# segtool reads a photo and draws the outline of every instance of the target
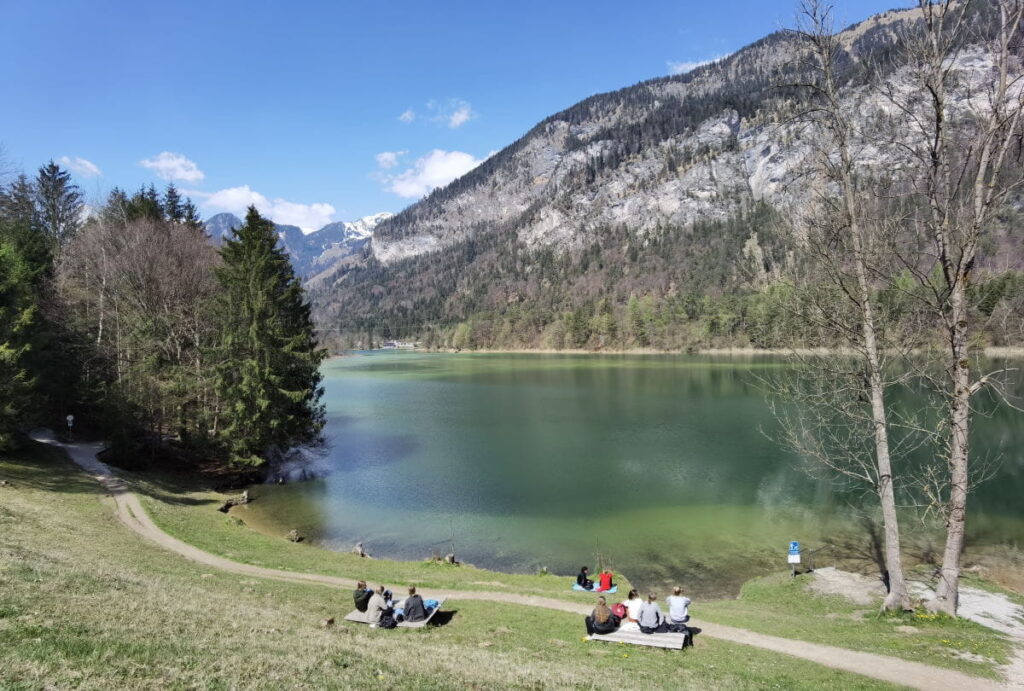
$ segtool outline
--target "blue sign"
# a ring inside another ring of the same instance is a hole
[[[797,541],[791,541],[789,544],[789,554],[800,554],[800,543]]]

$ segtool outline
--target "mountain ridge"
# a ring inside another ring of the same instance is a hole
[[[329,223],[311,233],[304,233],[298,226],[274,223],[281,243],[288,254],[296,271],[301,277],[305,277],[329,264],[335,263],[361,249],[371,236],[375,227],[381,222],[392,216],[391,212],[380,212],[350,222],[342,221]],[[243,224],[243,220],[229,211],[209,217],[203,224],[207,232],[218,244],[234,230]]]
[[[375,337],[409,339],[453,347],[659,347],[668,349],[722,345],[778,346],[782,321],[763,296],[790,268],[795,239],[786,231],[785,214],[808,203],[814,192],[800,182],[816,151],[795,119],[801,107],[798,83],[806,82],[797,42],[791,33],[775,32],[716,62],[680,75],[661,77],[585,99],[545,119],[466,174],[379,224],[365,247],[311,277],[307,284],[322,333],[336,337],[337,347],[370,345]],[[919,21],[913,10],[892,10],[851,25],[837,36],[844,51],[840,63],[848,106],[858,113],[875,113],[885,106],[866,89],[872,79],[902,79],[897,54],[901,36]],[[882,172],[901,164],[897,151],[862,145],[858,149],[864,168]],[[986,78],[986,55],[965,48],[957,66],[969,82]]]

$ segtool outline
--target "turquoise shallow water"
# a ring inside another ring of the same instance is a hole
[[[776,424],[754,382],[755,376],[785,366],[774,358],[719,359],[693,356],[459,355],[377,352],[329,361],[325,366],[329,474],[317,480],[257,488],[249,513],[255,524],[284,531],[295,527],[318,543],[344,550],[361,539],[373,555],[414,560],[447,551],[452,540],[460,558],[480,566],[526,573],[545,567],[566,575],[601,559],[647,588],[682,581],[700,595],[729,593],[753,574],[784,567],[788,540],[800,540],[809,546],[863,537],[849,506],[861,501],[801,472],[798,460],[769,439]],[[1006,412],[979,419],[975,431],[989,457],[1001,456],[997,481],[984,485],[972,502],[974,541],[1019,544],[1024,535],[1021,493],[1024,489],[1024,416]]]

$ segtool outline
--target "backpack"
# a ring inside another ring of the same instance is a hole
[[[394,617],[390,613],[386,613],[382,615],[382,616],[378,624],[378,628],[388,629],[392,629],[396,628],[398,623]]]
[[[611,609],[613,614],[620,619],[620,620],[626,616],[626,609],[625,605],[621,603],[618,603],[613,605]]]

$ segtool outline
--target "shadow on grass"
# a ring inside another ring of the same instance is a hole
[[[451,610],[443,610],[439,611],[433,616],[428,624],[428,628],[447,626],[458,612],[455,608]]]
[[[9,482],[8,489],[29,488],[35,490],[58,493],[84,493],[95,494],[102,491],[98,484],[91,478],[83,474],[71,461],[62,450],[48,447],[41,444],[31,444],[11,452],[0,453],[0,479]]]

